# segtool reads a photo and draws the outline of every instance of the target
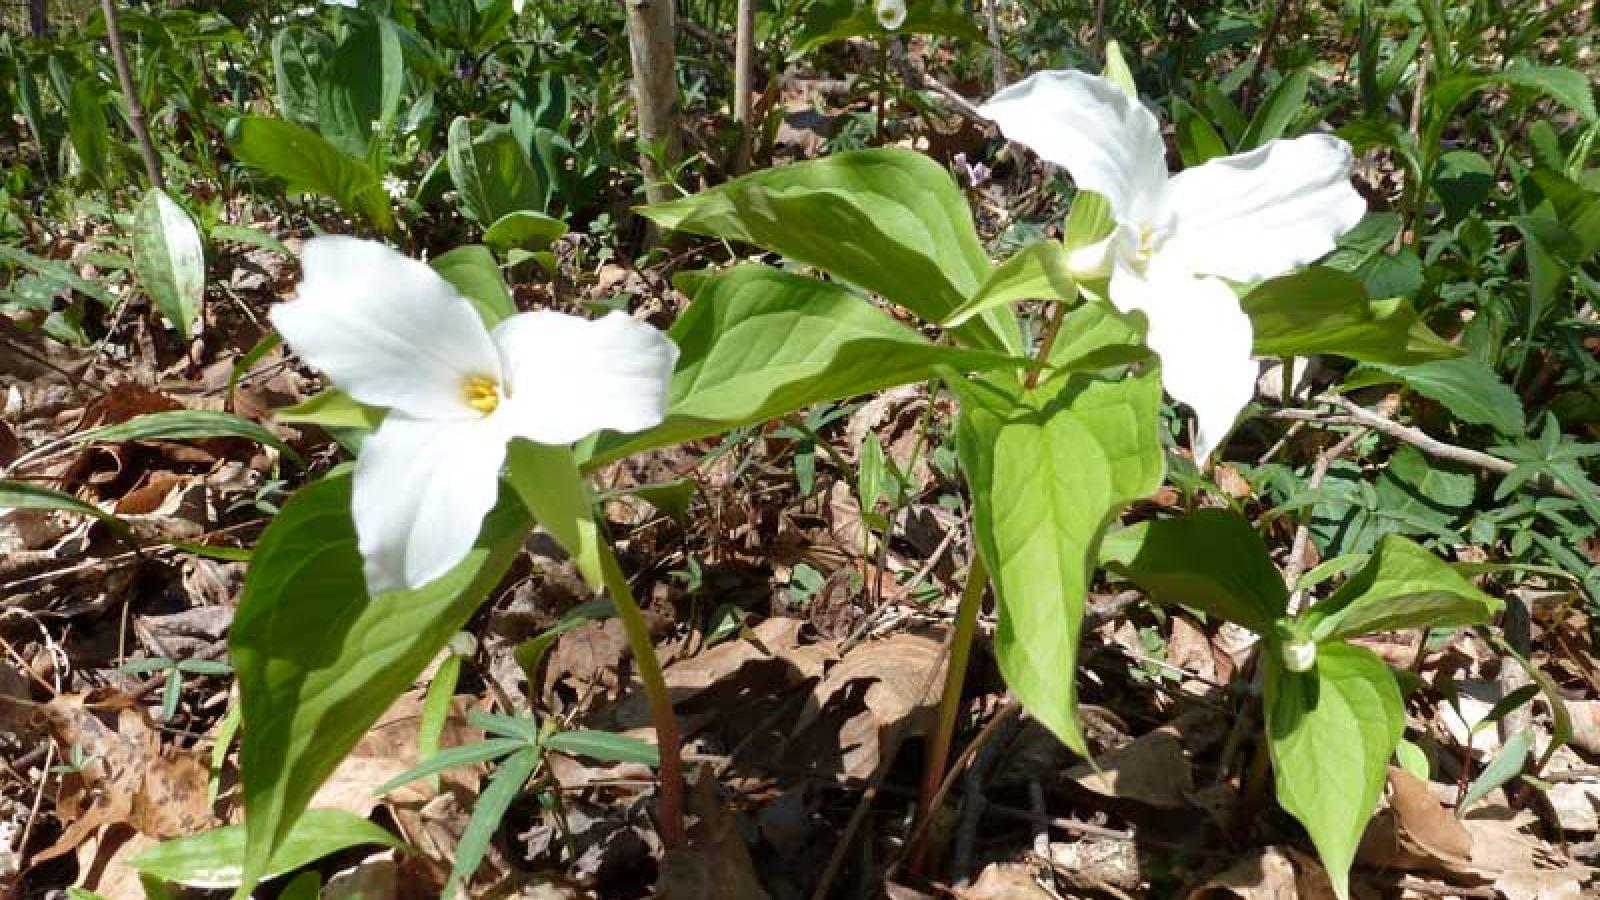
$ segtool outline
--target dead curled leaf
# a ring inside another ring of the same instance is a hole
[[[38,713],[65,758],[82,760],[76,771],[63,775],[57,814],[68,824],[58,842],[34,858],[35,864],[72,850],[105,825],[127,824],[148,836],[160,839],[192,833],[216,824],[207,794],[208,768],[193,751],[169,748],[163,753],[160,737],[140,708],[108,701],[96,704],[87,695],[60,695],[40,707]]]
[[[668,852],[664,857],[656,892],[658,900],[768,900],[734,817],[722,807],[717,796],[717,780],[707,767],[703,767],[691,788],[689,808],[698,821],[691,827],[688,847]]]
[[[1174,728],[1164,727],[1143,735],[1126,745],[1095,758],[1094,765],[1084,764],[1069,770],[1066,775],[1088,790],[1103,796],[1134,801],[1158,808],[1173,809],[1188,806],[1194,789],[1191,766],[1181,737]]]
[[[1241,900],[1332,900],[1336,896],[1325,872],[1316,860],[1292,848],[1274,846],[1249,856],[1215,877],[1189,895],[1189,900],[1225,900],[1232,897]]]

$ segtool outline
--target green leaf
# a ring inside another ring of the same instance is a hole
[[[425,757],[415,766],[374,789],[373,794],[381,796],[409,783],[450,769],[481,764],[529,747],[529,742],[520,738],[498,737],[460,746],[448,748]]]
[[[310,193],[333,199],[349,214],[363,217],[385,233],[393,229],[393,220],[387,195],[377,174],[361,160],[344,154],[313,131],[296,123],[280,119],[246,117],[235,121],[229,130],[229,145],[240,161],[284,181],[289,192]]]
[[[105,523],[120,535],[129,535],[128,525],[118,517],[62,491],[26,482],[0,480],[0,510],[21,509],[42,509],[66,511],[91,516]]]
[[[138,854],[127,862],[130,867],[144,874],[196,888],[225,889],[239,886],[246,841],[246,825],[231,825],[165,841]],[[321,858],[351,847],[367,844],[377,844],[400,849],[404,846],[390,832],[360,816],[340,809],[315,809],[306,812],[274,853],[265,868],[263,877],[271,877],[297,869]]]
[[[545,738],[544,745],[547,749],[575,756],[582,756],[605,762],[631,762],[655,767],[660,765],[659,750],[655,745],[619,734],[590,730],[559,731]]]
[[[971,298],[961,306],[942,324],[947,328],[959,326],[975,316],[995,307],[1008,305],[1021,300],[1051,300],[1070,303],[1077,298],[1077,285],[1067,267],[1067,254],[1061,242],[1053,239],[1043,239],[1030,244],[993,271],[990,276]]]
[[[134,271],[162,314],[170,321],[186,341],[192,337],[194,323],[199,317],[204,299],[206,276],[204,249],[200,233],[186,211],[158,188],[151,188],[140,203],[134,220],[133,249]]]
[[[299,454],[264,427],[229,413],[219,411],[183,409],[144,414],[121,423],[92,430],[75,436],[73,440],[83,443],[113,443],[138,440],[176,441],[213,438],[241,438],[272,447],[298,464],[304,464]]]
[[[378,171],[384,170],[385,144],[397,118],[404,80],[404,61],[400,35],[394,24],[381,15],[368,14],[360,17],[359,23],[346,34],[326,66],[326,71],[318,86],[318,129],[331,144],[352,158],[365,160]]]
[[[887,34],[875,17],[875,5],[854,0],[818,0],[808,7],[798,32],[793,39],[790,58],[794,59],[827,44],[859,37],[872,37]],[[907,5],[906,20],[895,33],[945,35],[982,45],[988,42],[969,9],[957,0],[914,0]]]
[[[93,76],[84,76],[76,80],[71,87],[67,111],[70,139],[83,173],[90,180],[108,190],[111,188],[111,148],[108,126],[105,115],[106,96]]]
[[[1303,110],[1309,82],[1310,70],[1302,67],[1284,77],[1270,91],[1243,134],[1236,148],[1236,152],[1244,152],[1256,149],[1271,141],[1282,137],[1296,116]]]
[[[1107,301],[1092,300],[1066,312],[1047,362],[1058,369],[1087,371],[1149,359],[1149,353],[1141,333]]]
[[[1385,631],[1419,627],[1447,627],[1485,623],[1497,615],[1504,603],[1484,593],[1429,551],[1399,535],[1386,535],[1365,567],[1322,602],[1313,605],[1304,615],[1317,640],[1338,640]]]
[[[219,223],[211,226],[208,237],[213,241],[227,241],[245,244],[279,254],[288,259],[296,259],[297,255],[276,237],[264,231],[251,227]]]
[[[1403,733],[1405,719],[1401,695],[1388,668],[1376,655],[1365,649],[1338,643],[1320,645],[1314,670],[1299,674],[1288,672],[1275,654],[1263,658],[1267,666],[1264,705],[1268,739],[1279,803],[1305,826],[1339,897],[1348,899],[1348,875],[1357,845],[1375,811],[1386,779],[1387,765]]]
[[[1211,159],[1228,155],[1229,150],[1222,138],[1192,105],[1174,94],[1171,101],[1176,143],[1183,163],[1186,168],[1200,165]]]
[[[1521,774],[1525,766],[1532,747],[1532,732],[1523,729],[1509,736],[1500,750],[1468,789],[1457,806],[1457,816],[1465,813],[1468,809],[1495,789],[1502,786]]]
[[[1478,488],[1478,479],[1475,470],[1446,462],[1432,460],[1416,448],[1406,445],[1397,450],[1376,482],[1376,497],[1381,508],[1398,521],[1408,518],[1430,522],[1447,531],[1456,527],[1460,520],[1472,511]],[[1404,529],[1401,533],[1422,533]]]
[[[1433,188],[1444,208],[1446,222],[1452,225],[1460,221],[1487,199],[1495,184],[1495,174],[1492,164],[1482,154],[1468,150],[1456,150],[1442,154],[1433,175]]]
[[[487,228],[508,214],[524,210],[541,211],[543,207],[544,187],[527,154],[507,125],[489,125],[475,135],[470,119],[459,117],[451,124],[448,134],[447,162],[450,175],[459,194],[463,215]]]
[[[471,302],[486,325],[491,328],[517,312],[514,301],[491,251],[483,245],[461,245],[432,260],[430,265],[464,297]]]
[[[272,40],[271,48],[278,107],[284,118],[313,127],[318,124],[320,85],[324,68],[335,53],[335,46],[331,38],[320,29],[298,25],[290,25],[279,30]]]
[[[1457,76],[1445,79],[1432,89],[1432,99],[1446,117],[1471,93],[1489,87],[1500,85],[1529,89],[1546,95],[1575,111],[1591,122],[1599,120],[1588,76],[1576,70],[1558,66],[1533,66],[1522,64],[1515,64],[1503,71],[1481,75]]]
[[[248,838],[241,898],[267,870],[275,850],[285,841],[316,789],[386,708],[403,692],[465,623],[520,549],[529,525],[519,503],[502,504],[484,521],[476,547],[456,569],[422,589],[367,597],[350,509],[350,478],[333,476],[299,490],[273,521],[258,544],[230,636],[230,656],[237,672],[244,722],[241,758]]]
[[[1201,509],[1181,517],[1140,523],[1107,536],[1100,550],[1101,565],[1136,582],[1158,602],[1195,608],[1248,628],[1260,635],[1271,635],[1274,622],[1285,613],[1289,594],[1258,533],[1242,515],[1227,509]]]
[[[570,230],[564,222],[534,210],[517,210],[503,215],[485,230],[483,237],[485,243],[503,256],[513,248],[528,251],[544,250]]]
[[[62,263],[35,255],[17,247],[0,245],[0,260],[5,260],[32,270],[48,280],[70,288],[95,300],[108,310],[117,306],[117,299],[100,285],[78,275]]]
[[[893,148],[850,152],[761,171],[686,198],[644,208],[639,211],[662,227],[749,243],[822,270],[898,303],[930,322],[944,322],[987,282],[993,269],[976,234],[964,193],[942,166],[917,153]],[[962,341],[987,349],[1019,351],[1021,340],[1014,316],[1003,310],[992,310],[954,330]]]
[[[352,428],[370,431],[377,428],[387,413],[384,409],[361,404],[340,390],[330,388],[310,397],[298,404],[274,410],[272,416],[274,421],[286,424],[309,424],[327,428]]]
[[[1241,303],[1253,325],[1255,355],[1277,357],[1335,354],[1366,362],[1406,365],[1456,357],[1462,352],[1429,330],[1409,302],[1401,297],[1372,301],[1361,281],[1353,275],[1326,267],[1311,267],[1296,273],[1262,282]]]
[[[540,753],[536,748],[528,747],[506,759],[498,768],[478,797],[471,817],[456,848],[455,864],[441,895],[442,900],[450,900],[459,888],[477,869],[506,812],[540,762]]]
[[[809,406],[932,377],[944,366],[957,370],[1021,364],[995,354],[936,345],[841,286],[760,266],[740,266],[707,280],[668,332],[681,351],[672,382],[667,419],[659,426],[636,436],[604,436],[583,461],[587,469],[644,449],[667,446],[770,420]]]
[[[1076,718],[1076,664],[1085,598],[1101,534],[1125,502],[1153,493],[1162,481],[1165,459],[1156,429],[1161,401],[1161,383],[1151,371],[1116,382],[1082,375],[1054,377],[1033,391],[1024,391],[1012,375],[974,382],[950,382],[962,403],[956,444],[973,498],[973,527],[978,549],[989,568],[1000,609],[995,651],[1007,683],[1029,712],[1078,753],[1088,755]]]
[[[1525,431],[1525,414],[1520,400],[1514,391],[1478,358],[1466,356],[1401,367],[1376,363],[1371,366],[1390,377],[1362,378],[1359,372],[1347,382],[1347,388],[1354,383],[1370,384],[1385,381],[1398,381],[1420,394],[1441,403],[1463,422],[1490,426],[1502,434],[1519,435]]]

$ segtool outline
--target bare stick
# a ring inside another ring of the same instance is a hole
[[[1297,527],[1290,555],[1284,569],[1285,582],[1291,593],[1288,611],[1291,615],[1297,612],[1304,600],[1302,592],[1295,588],[1306,567],[1306,559],[1310,549],[1310,534],[1308,521],[1302,521]],[[1307,484],[1307,491],[1316,491],[1325,479],[1333,461],[1344,455],[1368,430],[1364,427],[1359,427],[1317,458],[1312,475]]]
[[[645,179],[645,191],[648,202],[658,203],[673,199],[670,182],[671,168],[680,154],[676,120],[677,95],[674,3],[669,0],[623,0],[626,6],[634,92],[637,108],[642,171]]]
[[[1261,47],[1254,67],[1251,71],[1241,95],[1240,109],[1248,113],[1251,102],[1260,84],[1264,71],[1271,64],[1272,50],[1283,21],[1293,0],[1279,0],[1273,11],[1262,39]]]
[[[144,112],[132,75],[120,32],[115,3],[111,0],[101,0],[101,8],[106,21],[107,37],[117,75],[128,109],[128,120],[137,142],[146,172],[152,187],[165,190],[159,155],[156,151],[146,124]]]
[[[738,0],[736,30],[735,67],[735,93],[733,105],[733,119],[740,126],[739,145],[735,155],[734,169],[737,174],[748,168],[752,135],[751,115],[753,84],[754,33],[755,27],[754,0]]]

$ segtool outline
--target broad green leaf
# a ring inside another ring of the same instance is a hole
[[[158,188],[151,188],[138,207],[134,222],[133,249],[134,270],[143,286],[160,310],[186,341],[192,337],[194,323],[199,317],[204,299],[206,276],[204,249],[200,233],[186,211]]]
[[[182,409],[144,414],[118,424],[95,429],[75,436],[74,440],[83,443],[111,443],[139,440],[177,441],[212,438],[241,438],[272,447],[291,460],[304,463],[299,454],[264,427],[233,414],[219,411]]]
[[[1445,79],[1432,89],[1431,99],[1443,112],[1446,117],[1471,93],[1485,88],[1499,85],[1533,90],[1548,96],[1580,114],[1591,123],[1600,118],[1597,112],[1589,78],[1581,72],[1566,67],[1548,66],[1513,65],[1503,71],[1481,75],[1457,76]]]
[[[790,59],[796,58],[827,44],[859,37],[874,37],[888,34],[875,17],[875,4],[858,0],[818,0],[808,7],[798,33],[793,39]],[[915,0],[907,4],[906,20],[896,33],[944,35],[983,45],[987,39],[970,10],[958,0]]]
[[[361,404],[340,390],[329,388],[295,405],[274,410],[272,416],[274,421],[286,424],[309,424],[327,428],[353,428],[371,431],[376,429],[386,415],[386,410]]]
[[[610,551],[601,546],[604,540],[595,522],[592,498],[588,486],[577,466],[577,460],[567,447],[555,447],[518,439],[510,443],[507,464],[510,484],[533,517],[568,554],[589,585],[604,585],[603,556]]]
[[[1519,435],[1525,431],[1525,418],[1521,401],[1513,390],[1477,357],[1459,357],[1406,366],[1397,366],[1373,363],[1371,368],[1360,371],[1347,380],[1346,387],[1396,381],[1445,406],[1459,419],[1467,423],[1491,426],[1502,434]],[[1370,374],[1374,369],[1382,375]]]
[[[944,322],[987,282],[993,269],[974,230],[965,194],[942,166],[919,154],[897,148],[849,152],[754,173],[689,197],[644,208],[639,211],[662,227],[749,243],[820,269],[891,300],[931,322]],[[1021,338],[1013,314],[997,308],[965,324],[953,332],[964,342],[987,349],[1018,351]]]
[[[519,503],[502,504],[484,520],[477,545],[456,569],[421,589],[368,598],[350,510],[350,478],[332,477],[300,489],[272,522],[258,544],[230,636],[230,658],[236,670],[244,720],[241,761],[248,836],[240,898],[264,875],[318,787],[373,723],[464,625],[520,549],[529,525]]]
[[[568,232],[568,227],[564,222],[534,210],[518,210],[503,215],[485,230],[483,237],[484,243],[503,255],[512,249],[535,251],[545,249]]]
[[[120,535],[128,535],[128,525],[117,516],[64,492],[33,483],[5,480],[0,480],[0,511],[15,509],[40,509],[65,511],[90,516],[105,523]]]
[[[1335,354],[1366,362],[1406,365],[1456,357],[1461,352],[1428,329],[1409,302],[1400,297],[1371,301],[1361,281],[1353,275],[1326,267],[1311,267],[1300,272],[1266,281],[1250,292],[1241,303],[1254,328],[1254,351],[1257,355],[1277,357]]]
[[[1145,360],[1150,355],[1140,332],[1106,301],[1092,300],[1066,312],[1047,361],[1052,366],[1062,369],[1086,371]]]
[[[1221,137],[1192,105],[1175,95],[1171,99],[1175,138],[1184,167],[1192,167],[1200,165],[1211,159],[1228,155],[1229,149]]]
[[[349,214],[364,217],[384,233],[393,229],[393,221],[388,197],[377,174],[361,160],[344,154],[312,130],[288,120],[254,117],[246,117],[235,121],[230,128],[229,145],[240,161],[284,181],[289,192],[311,193],[334,200]]]
[[[559,731],[544,739],[544,745],[547,749],[574,756],[581,756],[605,762],[629,762],[658,767],[660,763],[659,750],[655,745],[619,734],[590,730]]]
[[[318,86],[318,129],[328,142],[352,158],[365,160],[378,171],[384,170],[385,144],[397,118],[404,80],[404,61],[400,35],[394,24],[380,14],[366,14],[345,36],[329,61]]]
[[[1462,220],[1486,199],[1495,186],[1494,166],[1482,154],[1468,150],[1456,150],[1442,154],[1433,175],[1433,189],[1444,208],[1446,221],[1452,225]]]
[[[318,124],[320,85],[324,68],[335,53],[335,45],[324,31],[309,26],[291,25],[280,29],[272,40],[271,49],[279,112],[288,120],[314,127]]]
[[[820,403],[932,377],[942,369],[976,369],[1019,363],[995,354],[936,345],[842,286],[761,266],[740,266],[707,280],[668,332],[681,351],[672,382],[667,419],[655,429],[633,436],[608,435],[593,446],[583,465],[590,468],[643,449],[672,445],[765,421]]]
[[[1008,685],[1029,712],[1078,753],[1089,755],[1076,719],[1076,664],[1085,598],[1101,534],[1125,502],[1153,493],[1162,481],[1165,460],[1156,428],[1161,400],[1160,382],[1152,371],[1116,382],[1083,375],[1055,377],[1033,391],[1023,391],[1015,376],[1003,375],[977,382],[951,381],[961,403],[956,444],[973,498],[973,527],[978,549],[989,568],[999,607],[996,654]]]
[[[1289,126],[1304,108],[1310,73],[1308,68],[1300,68],[1286,76],[1273,87],[1252,119],[1235,149],[1238,153],[1253,150],[1273,140],[1283,137]]]
[[[1286,587],[1257,531],[1240,514],[1228,509],[1202,509],[1180,517],[1140,523],[1107,536],[1100,549],[1100,564],[1142,586],[1157,602],[1191,607],[1246,627],[1260,635],[1272,635],[1273,623],[1284,613],[1289,596]]]
[[[1348,900],[1348,874],[1357,846],[1377,807],[1387,775],[1387,766],[1404,731],[1405,716],[1401,695],[1388,668],[1372,651],[1339,643],[1320,645],[1314,670],[1299,674],[1288,672],[1275,654],[1262,658],[1266,666],[1264,714],[1279,803],[1305,826],[1339,897]]]
[[[1314,605],[1304,614],[1318,640],[1340,640],[1378,632],[1420,627],[1446,627],[1481,624],[1491,620],[1501,610],[1503,602],[1482,592],[1434,554],[1399,535],[1386,535],[1369,563],[1324,600]]]
[[[106,96],[93,76],[82,76],[72,84],[67,111],[70,139],[83,173],[88,180],[108,190],[112,187],[110,137],[105,112]]]
[[[535,748],[529,747],[510,756],[500,765],[476,800],[471,817],[455,850],[455,862],[441,895],[442,900],[450,900],[477,869],[506,812],[540,762],[540,752]]]
[[[61,262],[40,257],[18,247],[0,245],[0,260],[5,260],[32,270],[48,280],[70,288],[95,300],[107,309],[114,308],[118,300],[102,286],[78,275]]]
[[[491,328],[517,312],[514,301],[491,251],[483,245],[461,245],[432,260],[430,265],[464,297],[470,301],[487,326]]]
[[[1431,522],[1446,530],[1454,529],[1463,518],[1472,512],[1478,488],[1477,472],[1462,465],[1432,459],[1412,446],[1399,447],[1375,483],[1377,501],[1384,510],[1398,519],[1407,517]],[[1403,529],[1401,533],[1420,533]]]
[[[1048,300],[1071,303],[1077,298],[1077,285],[1067,267],[1067,254],[1061,242],[1048,238],[1031,243],[993,271],[990,276],[971,298],[963,304],[942,324],[947,328],[958,326],[975,316],[995,307],[1008,305],[1021,300]]]
[[[543,211],[544,187],[527,154],[507,125],[490,125],[475,133],[472,121],[459,116],[451,125],[448,134],[447,162],[450,175],[459,194],[463,215],[487,228],[510,213],[524,210]]]
[[[128,861],[128,866],[144,874],[191,887],[206,889],[223,889],[239,887],[246,841],[246,825],[231,825],[165,841],[138,854]],[[271,877],[297,869],[321,858],[351,847],[367,844],[378,844],[398,849],[404,846],[390,832],[364,818],[340,809],[312,809],[303,815],[272,856],[263,877]]]

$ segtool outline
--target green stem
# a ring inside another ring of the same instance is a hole
[[[917,820],[926,821],[933,813],[933,803],[944,775],[960,708],[960,702],[981,603],[989,578],[981,556],[974,553],[958,609],[955,630],[951,640],[950,655],[935,727],[919,795]],[[911,873],[920,874],[925,860],[927,828],[923,828],[911,850],[908,865]]]
[[[669,850],[687,845],[684,823],[684,784],[681,756],[681,740],[670,696],[643,613],[634,601],[630,585],[608,544],[600,541],[600,560],[606,591],[623,623],[636,668],[643,684],[657,736],[660,759],[661,798],[659,828],[663,842]]]

